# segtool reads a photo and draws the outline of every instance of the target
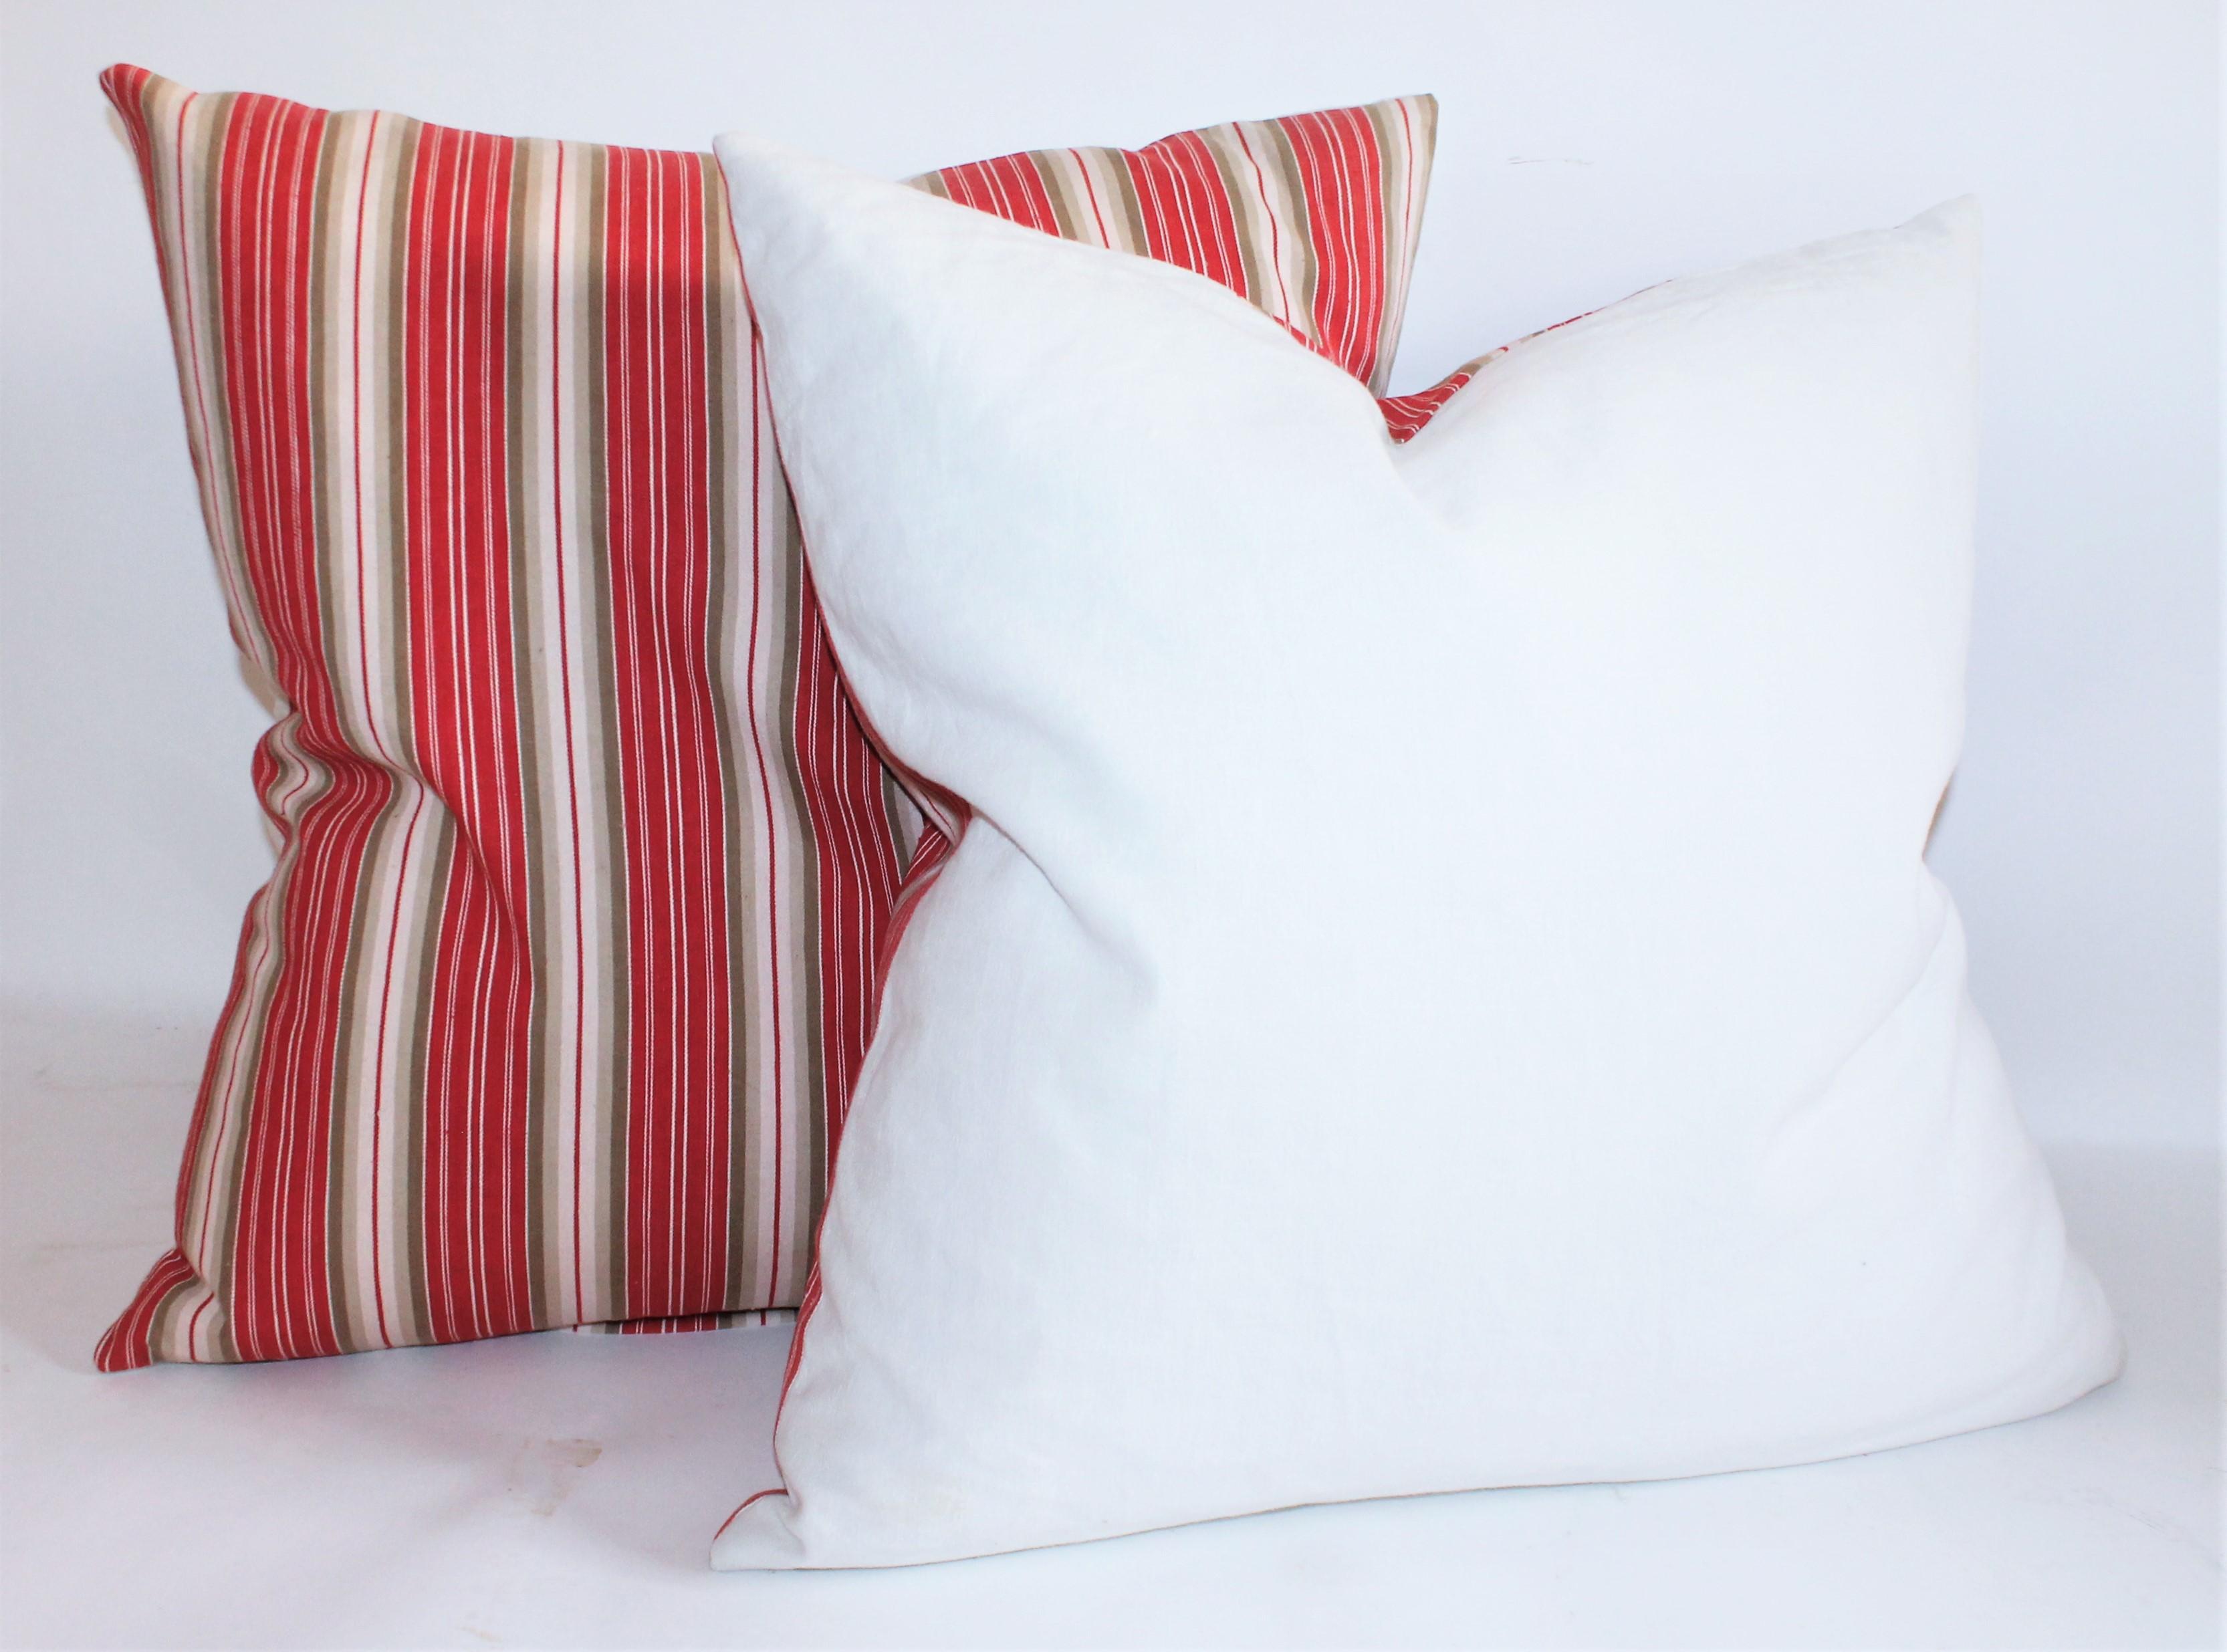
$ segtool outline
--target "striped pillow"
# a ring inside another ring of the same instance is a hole
[[[136,148],[155,232],[202,507],[238,646],[287,701],[255,755],[254,781],[282,844],[272,877],[251,904],[187,1140],[171,1248],[99,1346],[100,1368],[303,1356],[598,1323],[626,1330],[690,1329],[792,1310],[807,1279],[831,1148],[873,1024],[877,963],[909,876],[941,860],[946,834],[878,759],[845,693],[801,559],[711,156],[475,135],[379,112],[333,113],[258,95],[203,95],[121,65],[102,77]],[[1419,99],[1184,134],[1139,150],[1062,150],[943,169],[918,186],[1045,231],[1180,264],[1237,290],[1380,392],[1397,334],[1432,152],[1435,104]]]

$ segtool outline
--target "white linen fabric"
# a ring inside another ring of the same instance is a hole
[[[1410,444],[1393,445],[1367,391],[1205,279],[1038,235],[751,139],[718,144],[812,569],[856,698],[897,756],[973,810],[962,842],[903,934],[852,1111],[775,1445],[784,1487],[752,1499],[715,1541],[724,1568],[921,1563],[1313,1502],[1479,1487],[1690,1475],[1860,1453],[2044,1412],[2109,1379],[2120,1349],[1968,996],[1960,924],[1922,852],[1960,737],[1974,484],[1975,207],[1659,287],[1495,356]]]

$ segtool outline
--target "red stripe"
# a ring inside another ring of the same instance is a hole
[[[731,1071],[724,770],[731,760],[718,749],[710,654],[710,439],[705,331],[703,172],[694,156],[613,150],[607,188],[605,367],[613,627],[624,802],[631,998],[627,1182],[628,1317],[664,1317],[714,1311],[724,1304]]]
[[[802,616],[795,740],[820,874],[819,965],[823,1058],[822,1125],[828,1163],[875,1024],[873,973],[887,933],[903,871],[883,800],[884,772],[841,676],[807,565],[802,567]]]
[[[386,777],[348,749],[328,667],[315,559],[309,324],[314,197],[325,116],[277,99],[243,98],[235,101],[218,175],[216,234],[224,277],[215,301],[225,344],[222,386],[237,488],[241,556],[271,647],[279,683],[296,711],[265,740],[265,770],[275,779],[287,743],[312,768],[269,807],[286,841],[275,922],[282,963],[265,1018],[255,1088],[240,1125],[246,1131],[227,1315],[242,1357],[285,1357],[338,1349],[331,1289],[325,1270],[338,989],[348,954],[347,922],[369,832],[387,800]]]
[[[771,1323],[769,1311],[762,1310],[711,1311],[685,1316],[633,1319],[612,1322],[609,1328],[618,1335],[633,1336],[687,1334],[745,1325],[764,1326]]]
[[[1137,194],[1149,256],[1208,277],[1242,295],[1246,283],[1235,211],[1210,151],[1194,132],[1165,139],[1123,156]]]
[[[153,1362],[150,1338],[154,1317],[165,1297],[195,1277],[194,1265],[175,1247],[165,1252],[147,1274],[122,1315],[104,1335],[95,1349],[95,1367],[104,1374],[142,1368]]]
[[[1351,109],[1283,118],[1277,123],[1292,141],[1305,202],[1310,238],[1318,263],[1312,322],[1323,352],[1366,383],[1373,374],[1383,315],[1386,248],[1382,217],[1382,162],[1373,124],[1363,111]]]
[[[940,175],[952,201],[1052,235],[1060,233],[1055,206],[1031,156],[1024,153],[942,169]]]
[[[403,314],[405,558],[410,587],[410,686],[424,781],[450,814],[454,832],[427,996],[422,1215],[431,1337],[438,1342],[532,1328],[526,1221],[526,1061],[532,977],[526,921],[529,892],[512,617],[507,431],[502,400],[507,377],[507,285],[488,273],[505,268],[514,146],[508,140],[423,128],[411,183]]]
[[[1426,390],[1401,396],[1380,398],[1378,405],[1394,442],[1404,443],[1421,431],[1453,395],[1471,380],[1474,371],[1464,367]]]

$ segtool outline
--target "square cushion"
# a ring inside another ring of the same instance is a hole
[[[254,783],[281,841],[274,876],[252,903],[187,1140],[175,1241],[99,1349],[101,1367],[300,1356],[599,1322],[673,1329],[792,1307],[807,1275],[831,1145],[874,1019],[876,966],[909,871],[941,841],[859,726],[827,646],[773,444],[716,167],[709,156],[477,135],[378,112],[334,113],[265,96],[201,94],[121,66],[102,82],[131,135],[152,219],[202,507],[237,645],[285,706],[254,757]],[[1435,105],[1414,99],[1182,134],[1140,150],[1066,150],[944,169],[916,187],[1039,229],[1184,265],[1248,299],[1356,380],[1381,384],[1396,335],[1430,157]]]
[[[1225,290],[1185,272],[1049,240],[759,142],[719,142],[816,588],[856,697],[897,759],[960,800],[968,824],[901,935],[852,1113],[775,1442],[783,1483],[746,1502],[715,1541],[721,1566],[833,1566],[934,1561],[1311,1502],[1470,1488],[1692,1475],[1854,1454],[2030,1415],[2109,1379],[2119,1346],[1969,1000],[1958,917],[1922,856],[1960,739],[1974,490],[1976,218],[1970,206],[1650,291],[1472,364],[1461,385],[1406,405],[1398,445],[1365,391]]]

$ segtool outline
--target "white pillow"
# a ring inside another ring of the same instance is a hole
[[[901,761],[966,800],[973,824],[903,935],[852,1112],[775,1445],[785,1486],[752,1499],[716,1540],[721,1567],[884,1566],[1060,1543],[1306,1502],[1483,1487],[1690,1475],[1860,1453],[2047,1411],[2112,1376],[2119,1344],[1969,1001],[1959,921],[1921,856],[1960,738],[1973,494],[1975,208],[1957,202],[1910,224],[1652,290],[1495,358],[1410,445],[1393,446],[1367,391],[1208,280],[1043,236],[743,137],[718,144],[817,587],[858,700]]]

